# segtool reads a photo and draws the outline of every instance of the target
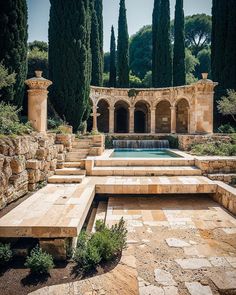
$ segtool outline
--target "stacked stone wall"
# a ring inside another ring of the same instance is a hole
[[[185,134],[187,135],[178,135],[179,147],[179,149],[184,151],[188,151],[190,150],[192,145],[196,144],[200,144],[209,143],[217,141],[226,143],[230,143],[231,141],[231,137],[226,135],[215,134],[209,135],[189,135]]]
[[[47,178],[53,175],[57,167],[64,161],[66,152],[71,150],[72,145],[73,135],[53,134],[47,134],[43,135],[35,132],[35,134],[28,136],[4,137],[0,138],[0,210],[8,204],[18,199],[26,194],[30,191],[33,191],[39,187],[43,182],[47,181]]]

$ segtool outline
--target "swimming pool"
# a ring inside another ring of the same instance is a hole
[[[113,158],[179,158],[182,157],[169,150],[163,149],[115,149],[113,153],[112,153],[110,157]]]

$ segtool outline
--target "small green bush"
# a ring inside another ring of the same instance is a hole
[[[124,219],[120,219],[119,223],[109,228],[101,221],[97,221],[95,229],[97,229],[95,233],[91,235],[88,234],[83,231],[80,235],[78,239],[77,247],[74,253],[74,259],[77,263],[80,269],[86,272],[90,270],[95,269],[97,265],[101,262],[111,261],[117,257],[122,251],[126,244],[127,231],[125,227]]]
[[[191,149],[191,153],[197,155],[202,156],[200,155],[219,156],[235,156],[236,154],[236,144],[232,142],[233,143],[229,143],[213,142],[215,143],[211,143],[197,144],[193,145]]]
[[[44,274],[49,273],[49,272],[54,266],[53,259],[51,255],[47,253],[42,251],[42,249],[37,246],[31,251],[30,256],[27,256],[25,266],[30,269],[32,273],[40,274]]]
[[[48,122],[47,120],[48,125],[48,129],[57,129],[61,124],[62,126],[63,122],[60,118],[48,118]]]
[[[4,265],[6,264],[10,261],[13,256],[12,250],[11,249],[10,244],[6,244],[0,243],[0,265]]]
[[[231,134],[236,132],[236,129],[228,123],[229,124],[222,125],[218,128],[218,132],[220,133],[224,133],[228,134],[227,133]]]
[[[32,128],[29,123],[24,124],[20,123],[20,121],[18,115],[21,110],[22,109],[17,109],[17,107],[13,105],[7,104],[3,102],[0,102],[0,134],[7,135],[20,135],[30,133],[31,130],[32,132]]]

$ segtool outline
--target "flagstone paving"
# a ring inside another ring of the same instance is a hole
[[[115,269],[104,275],[73,283],[48,287],[31,293],[35,295],[58,294],[56,295],[73,294],[113,295],[122,294],[159,295],[207,295],[236,294],[236,233],[232,230],[236,228],[236,219],[217,203],[207,196],[196,195],[176,196],[140,197],[110,197],[108,202],[106,218],[106,223],[110,225],[114,224],[123,216],[128,229],[128,247],[123,253],[121,261]]]

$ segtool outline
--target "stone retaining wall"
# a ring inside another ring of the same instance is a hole
[[[227,135],[213,134],[209,135],[178,135],[179,147],[179,149],[184,151],[188,151],[190,150],[192,145],[195,144],[200,144],[213,142],[218,141],[228,143],[231,141],[231,137]]]
[[[195,165],[199,168],[201,169],[203,174],[225,173],[236,173],[236,157],[196,157],[195,160]]]
[[[217,182],[217,190],[215,194],[213,195],[213,199],[220,204],[229,211],[233,214],[236,214],[236,192],[235,188],[231,187],[228,185],[221,182]]]
[[[65,157],[65,153],[71,149],[74,135],[70,135],[58,134],[60,135],[50,134],[44,135],[38,133],[28,136],[4,137],[0,138],[0,210],[8,204],[17,199],[23,196],[30,191],[34,190],[42,183],[47,180],[48,177],[53,175],[56,168],[60,163],[64,162]]]

